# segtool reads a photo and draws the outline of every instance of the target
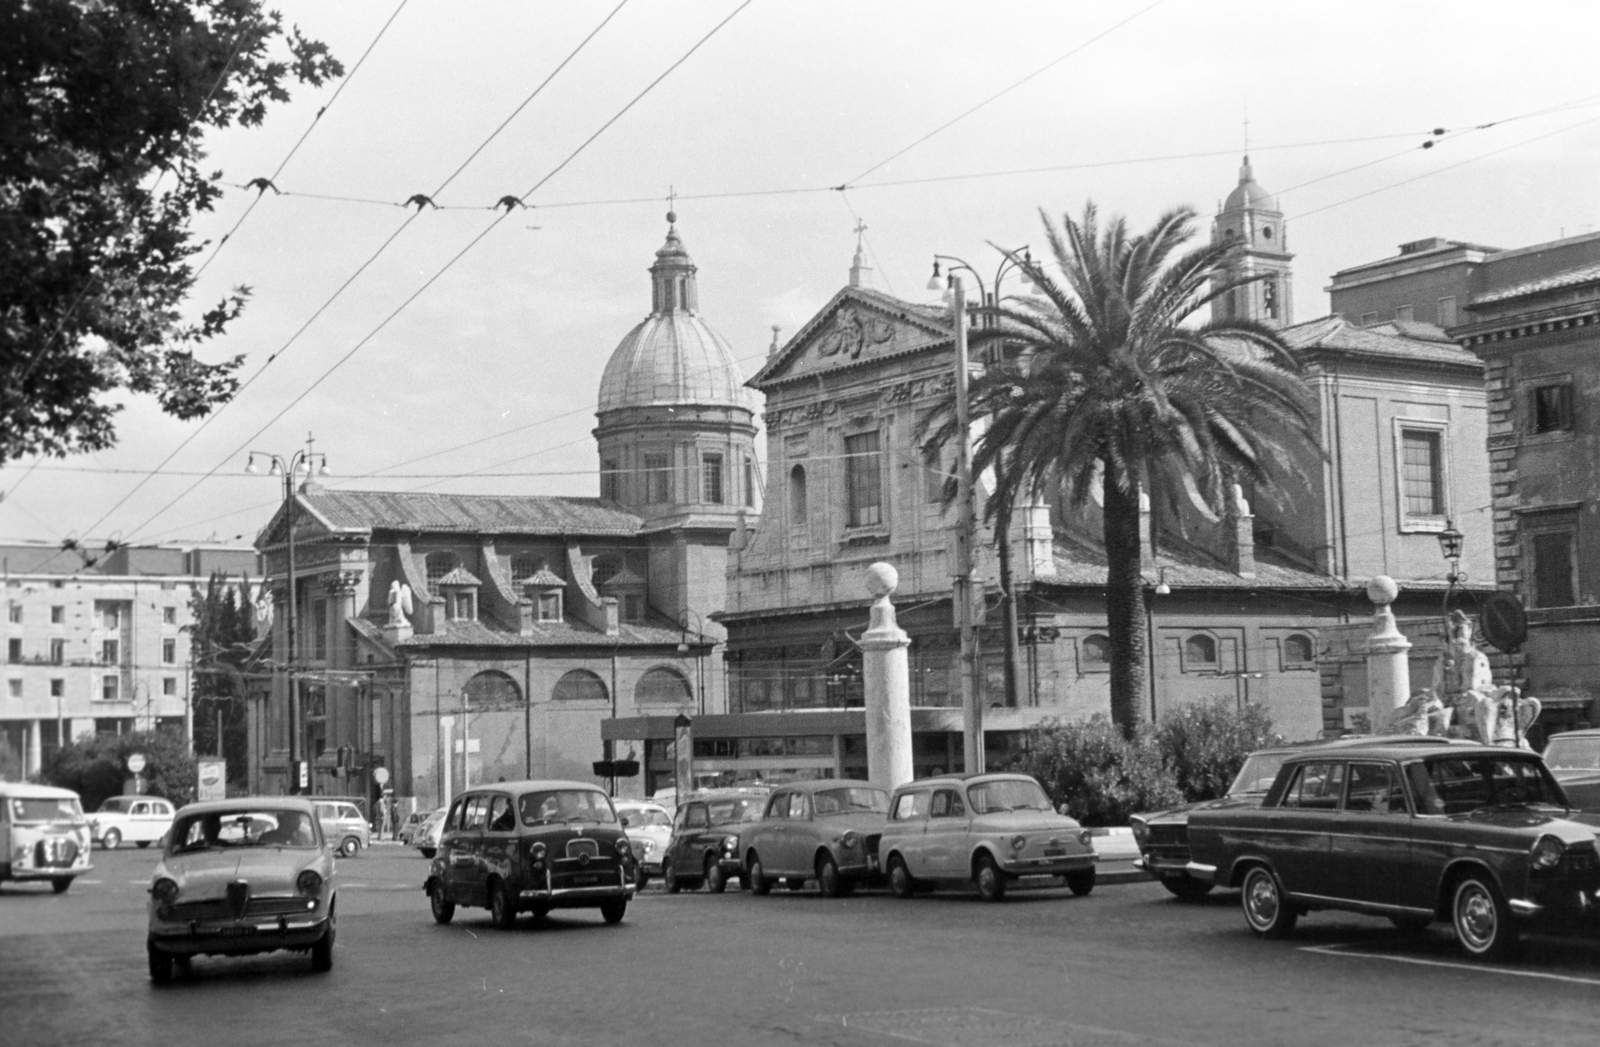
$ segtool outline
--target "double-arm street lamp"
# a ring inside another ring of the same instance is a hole
[[[296,568],[294,538],[296,519],[296,477],[303,469],[308,480],[312,475],[325,476],[330,474],[325,455],[314,451],[313,441],[308,435],[307,446],[286,460],[275,453],[250,451],[245,472],[259,474],[258,459],[270,461],[269,475],[282,476],[286,511],[287,589],[285,629],[286,645],[285,662],[289,719],[289,793],[296,796],[310,788],[309,775],[305,766],[302,710],[296,672]]]
[[[964,741],[965,770],[970,774],[985,770],[982,725],[983,697],[976,684],[976,642],[972,616],[972,541],[977,527],[971,471],[970,416],[965,292],[959,271],[970,273],[980,293],[981,304],[992,309],[999,306],[1003,279],[1013,270],[1019,271],[1023,287],[1031,286],[1027,267],[1033,263],[1028,247],[1006,252],[987,287],[977,270],[958,256],[935,254],[928,290],[944,292],[945,300],[952,304],[956,361],[954,367],[956,405],[958,509],[954,590],[955,616],[960,638],[961,688],[966,725]],[[1005,705],[1017,707],[1019,690],[1017,664],[1018,621],[1011,576],[1009,533],[1009,508],[995,520],[1003,625]],[[999,327],[999,317],[986,312],[982,328],[989,330]],[[990,359],[996,358],[1001,349],[990,350]],[[949,263],[941,273],[940,261]]]

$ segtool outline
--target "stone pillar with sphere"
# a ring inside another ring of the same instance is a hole
[[[1398,595],[1399,587],[1391,577],[1381,574],[1370,580],[1366,588],[1367,595],[1374,605],[1373,630],[1366,644],[1367,656],[1370,731],[1376,734],[1383,733],[1396,711],[1410,702],[1409,653],[1412,645],[1398,629],[1391,605]]]
[[[898,585],[898,573],[891,564],[879,562],[867,568],[867,589],[874,598],[868,628],[861,640],[869,781],[888,792],[913,779],[908,657],[909,636],[898,626],[890,596]]]

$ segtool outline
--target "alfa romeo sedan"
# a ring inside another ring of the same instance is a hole
[[[897,788],[878,847],[892,892],[903,899],[939,884],[972,884],[986,901],[1002,900],[1010,884],[1024,877],[1061,877],[1074,895],[1088,895],[1095,885],[1097,856],[1092,845],[1092,834],[1074,819],[1056,812],[1038,780],[1022,774],[997,773],[922,779]]]
[[[159,985],[170,981],[175,963],[186,971],[197,954],[236,956],[283,950],[310,952],[314,971],[331,970],[336,932],[336,889],[334,859],[310,802],[290,797],[241,798],[193,804],[179,810],[151,882],[147,946],[150,979]]]
[[[583,782],[542,780],[494,784],[471,789],[454,800],[443,822],[441,838],[424,885],[435,921],[448,924],[459,906],[487,907],[499,928],[512,929],[520,912],[530,911],[540,920],[555,908],[598,908],[607,924],[619,923],[635,891],[636,871],[631,845],[605,791]]]
[[[776,879],[782,878],[789,890],[799,890],[813,878],[821,894],[829,898],[847,894],[878,871],[876,845],[888,808],[888,794],[865,780],[827,779],[789,783],[773,790],[759,821],[747,826],[739,836],[748,884],[753,895],[768,895]]]
[[[1419,930],[1435,920],[1450,922],[1461,948],[1472,958],[1508,958],[1524,929],[1555,933],[1594,933],[1600,911],[1600,855],[1596,849],[1596,816],[1573,811],[1563,790],[1537,755],[1516,749],[1439,741],[1429,745],[1375,739],[1362,746],[1310,749],[1287,760],[1260,807],[1196,810],[1189,816],[1190,875],[1205,882],[1240,887],[1246,925],[1261,938],[1290,936],[1301,914],[1320,909],[1338,909],[1386,917],[1404,930]]]

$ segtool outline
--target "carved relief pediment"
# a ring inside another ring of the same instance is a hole
[[[881,295],[873,296],[855,289],[847,289],[801,329],[779,357],[775,358],[750,383],[759,389],[792,378],[870,362],[874,358],[898,354],[948,340],[948,330],[934,317],[921,315],[915,307]],[[903,311],[892,307],[903,306]]]

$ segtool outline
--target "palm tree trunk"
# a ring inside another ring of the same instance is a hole
[[[1130,739],[1140,723],[1146,686],[1147,650],[1145,627],[1144,584],[1141,566],[1139,494],[1137,488],[1129,492],[1120,491],[1108,467],[1103,478],[1103,532],[1108,564],[1106,611],[1111,654],[1110,669],[1110,707],[1112,720]]]

